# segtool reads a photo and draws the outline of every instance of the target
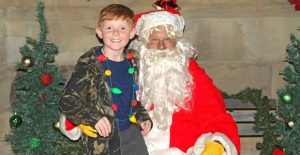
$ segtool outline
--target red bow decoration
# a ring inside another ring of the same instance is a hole
[[[154,2],[152,6],[156,9],[158,10],[162,10],[171,9],[180,10],[180,7],[176,4],[177,0],[156,0],[155,4]]]

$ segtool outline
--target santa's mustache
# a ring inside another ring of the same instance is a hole
[[[177,50],[173,49],[160,50],[158,49],[150,49],[146,51],[143,57],[144,60],[146,65],[150,65],[150,66],[155,64],[160,63],[164,61],[179,61],[181,58],[180,54]]]

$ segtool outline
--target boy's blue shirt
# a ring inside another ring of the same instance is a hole
[[[106,76],[106,79],[110,86],[111,84],[112,86],[113,87],[118,88],[123,92],[120,94],[112,94],[112,99],[113,103],[111,104],[115,104],[117,105],[117,109],[115,112],[115,118],[116,116],[118,126],[120,131],[124,131],[130,127],[131,123],[128,118],[131,115],[135,112],[136,108],[132,106],[131,105],[131,101],[136,99],[135,91],[134,93],[133,90],[133,84],[134,78],[133,74],[129,74],[128,71],[129,67],[133,66],[131,61],[126,59],[123,60],[118,62],[107,59],[104,63],[103,61],[103,66],[104,70],[108,69],[112,72],[111,76]]]

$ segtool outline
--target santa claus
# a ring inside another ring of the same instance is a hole
[[[140,63],[139,84],[140,86],[139,99],[148,111],[153,122],[153,126],[148,135],[144,137],[150,154],[155,155],[171,154],[222,155],[236,155],[240,150],[240,143],[237,126],[231,115],[227,113],[223,97],[220,92],[214,85],[211,79],[193,58],[195,51],[191,45],[182,41],[184,25],[184,20],[178,12],[156,11],[136,15],[136,26],[138,38],[132,42],[131,47],[139,52]]]

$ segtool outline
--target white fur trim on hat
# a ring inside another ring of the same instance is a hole
[[[180,34],[180,38],[182,36],[185,23],[183,18],[180,15],[171,13],[166,11],[156,11],[158,12],[153,12],[146,14],[141,15],[136,24],[137,35],[139,35],[143,33],[151,28],[161,25],[165,25],[169,24],[174,26],[174,28],[178,30]]]

